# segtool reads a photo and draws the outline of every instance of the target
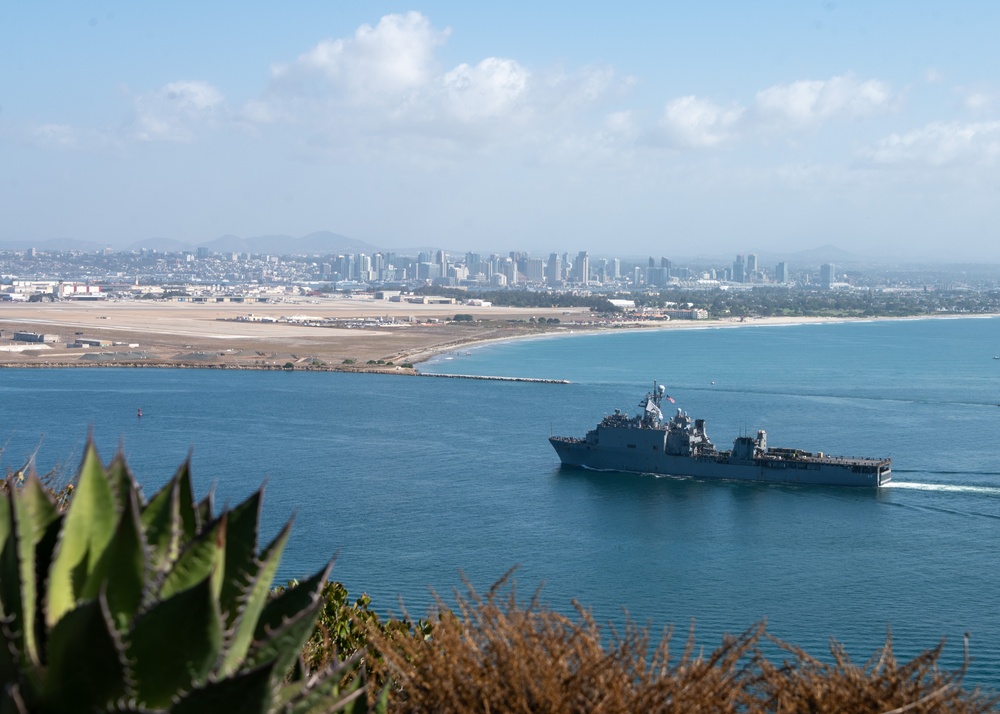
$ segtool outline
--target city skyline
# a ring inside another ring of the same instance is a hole
[[[325,229],[398,252],[434,245],[490,252],[504,245],[539,256],[613,243],[622,255],[719,255],[739,252],[790,253],[829,244],[866,256],[927,258],[945,252],[955,260],[998,260],[996,191],[1000,182],[1000,79],[991,35],[1000,7],[984,2],[870,6],[853,3],[773,3],[764,8],[713,3],[686,8],[643,3],[613,8],[535,7],[519,2],[493,7],[427,1],[416,6],[352,1],[338,4],[298,3],[276,12],[267,5],[220,3],[208,8],[136,8],[114,2],[85,10],[68,3],[0,9],[0,151],[3,155],[0,242],[76,239],[119,247],[155,237],[197,244],[225,235],[305,234]]]

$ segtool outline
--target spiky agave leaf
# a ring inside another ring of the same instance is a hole
[[[95,598],[102,588],[106,589],[109,607],[116,628],[122,633],[126,630],[140,608],[146,582],[146,549],[139,519],[138,495],[133,487],[127,494],[124,508],[120,516],[118,525],[108,546],[103,550],[82,591],[82,598]]]
[[[85,584],[101,553],[110,541],[116,525],[115,497],[111,484],[98,456],[93,440],[88,439],[74,495],[65,514],[58,543],[49,574],[45,623],[50,628],[80,600]]]
[[[128,466],[124,455],[120,447],[106,470],[115,497],[116,509],[119,513],[124,508],[129,497],[128,493],[138,491],[134,476]]]
[[[226,620],[225,625],[230,628],[235,621],[241,601],[245,600],[247,593],[260,569],[257,552],[258,527],[263,493],[263,489],[259,489],[246,500],[228,512],[226,530],[225,576],[220,597],[220,604]]]
[[[260,616],[267,602],[274,576],[276,572],[291,530],[290,520],[267,549],[262,557],[262,561],[250,586],[237,604],[238,608],[235,621],[227,641],[227,649],[219,670],[226,675],[236,672],[240,667],[251,646]]]
[[[90,600],[64,614],[51,630],[47,645],[47,661],[42,706],[49,711],[85,711],[103,708],[126,694],[125,650],[116,633],[106,598],[102,592],[97,599]]]
[[[136,684],[138,701],[144,705],[154,707],[167,707],[175,695],[201,685],[206,681],[221,652],[222,640],[221,619],[210,576],[206,576],[201,582],[157,603],[137,618],[134,626],[127,635],[126,648],[130,673]]]
[[[260,555],[256,555],[262,491],[255,492],[244,503],[212,520],[212,495],[194,504],[189,460],[146,505],[121,452],[107,468],[102,466],[91,439],[81,464],[79,484],[69,509],[62,515],[37,478],[29,477],[21,487],[0,494],[0,712],[83,710],[115,712],[285,711],[306,712],[364,706],[363,681],[360,677],[341,692],[341,678],[351,676],[345,667],[317,677],[302,676],[284,689],[281,683],[313,629],[322,601],[318,595],[329,574],[330,565],[303,583],[271,599],[270,588],[289,537],[290,521]]]
[[[150,568],[154,579],[159,575],[166,574],[179,554],[182,529],[180,522],[180,489],[177,475],[157,492],[151,500],[142,509],[140,520],[144,531],[149,553]]]
[[[196,526],[198,530],[202,529],[206,524],[211,523],[214,519],[213,513],[214,509],[214,485],[202,500],[195,507]]]
[[[25,667],[21,672],[38,684],[37,669],[42,663],[39,640],[44,638],[45,618],[37,616],[43,611],[40,605],[45,584],[38,582],[39,572],[47,572],[48,560],[61,523],[61,516],[36,475],[32,474],[25,481],[21,489],[11,499],[16,544],[21,611],[16,614],[12,629],[20,634],[22,640],[19,647]]]
[[[314,601],[328,579],[333,564],[332,560],[323,570],[319,571],[309,578],[283,590],[274,598],[268,601],[258,619],[254,637],[258,641],[266,638],[269,631],[279,628],[283,621],[310,606]]]
[[[198,516],[193,494],[193,486],[190,465],[190,454],[179,469],[175,478],[179,487],[178,503],[180,518],[184,540],[188,541],[194,538],[199,531],[198,524]]]
[[[319,594],[323,582],[327,580],[332,562],[306,582],[285,591],[282,595],[268,603],[258,623],[257,634],[245,660],[246,666],[253,666],[272,659],[276,660],[275,672],[282,676],[291,669],[297,656],[313,631],[316,619],[323,604]],[[284,610],[291,605],[299,605],[304,599],[307,605],[291,610]],[[267,621],[277,623],[272,627],[264,623],[267,614]]]
[[[187,545],[165,578],[159,592],[159,597],[165,599],[182,590],[191,587],[206,577],[211,579],[213,597],[218,601],[225,572],[225,542],[227,514],[222,514],[218,520],[191,541]]]
[[[329,711],[362,713],[367,711],[366,691],[364,671],[360,664],[364,652],[360,651],[349,658],[328,667],[323,672],[313,676],[303,686],[295,684],[288,685],[282,688],[280,698],[284,711],[290,714],[309,714]],[[354,673],[346,688],[342,688],[340,683],[349,673]]]
[[[234,676],[210,681],[187,694],[172,708],[172,714],[214,714],[218,712],[240,712],[244,714],[266,714],[274,709],[275,697],[272,684],[274,665],[273,661]]]

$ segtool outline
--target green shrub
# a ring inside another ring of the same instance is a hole
[[[105,469],[92,442],[88,443],[68,507],[62,512],[35,474],[19,483],[8,479],[0,497],[0,712],[142,711],[205,712],[308,712],[322,701],[325,710],[365,707],[364,685],[355,660],[307,678],[298,653],[311,634],[323,603],[318,594],[327,580],[330,564],[297,587],[270,598],[271,582],[290,534],[290,522],[259,555],[257,540],[262,489],[231,510],[214,516],[211,495],[195,503],[188,463],[147,503],[120,453]]]
[[[362,655],[366,670],[376,690],[382,689],[387,682],[387,667],[381,653],[370,646],[371,638],[376,635],[382,642],[396,642],[407,639],[423,640],[431,636],[432,626],[424,620],[410,621],[407,617],[381,619],[375,611],[369,609],[372,600],[364,593],[351,604],[346,586],[336,582],[327,582],[319,593],[322,604],[314,631],[302,649],[302,659],[309,671],[321,671],[342,658]],[[276,595],[283,592],[284,588],[280,586],[273,591]],[[294,580],[288,586],[295,586]]]

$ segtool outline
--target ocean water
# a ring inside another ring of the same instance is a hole
[[[304,577],[337,555],[333,575],[355,593],[368,592],[381,610],[423,615],[437,594],[447,600],[466,578],[481,592],[515,565],[519,592],[528,598],[540,586],[543,603],[568,612],[575,598],[603,621],[621,623],[625,614],[656,629],[673,624],[682,638],[694,620],[697,640],[706,648],[766,617],[770,632],[821,655],[834,637],[861,663],[883,643],[890,627],[896,653],[908,658],[946,638],[945,664],[960,664],[963,633],[971,633],[971,682],[1000,687],[1000,359],[1000,318],[857,322],[819,325],[612,332],[498,343],[441,356],[421,369],[430,372],[570,379],[570,385],[342,374],[142,369],[0,370],[0,400],[5,416],[0,464],[15,468],[34,452],[39,470],[75,470],[89,429],[106,460],[120,447],[148,494],[165,482],[190,451],[197,492],[215,489],[217,503],[236,504],[265,481],[264,532],[270,538],[293,515],[296,525],[278,577]],[[614,407],[631,411],[656,378],[690,415],[707,418],[710,437],[724,449],[735,435],[767,428],[769,444],[845,455],[892,456],[894,481],[881,491],[718,482],[561,469],[547,438],[550,433],[581,435]]]

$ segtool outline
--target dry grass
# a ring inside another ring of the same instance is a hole
[[[609,628],[606,639],[589,611],[577,605],[575,617],[568,617],[539,606],[537,594],[526,607],[518,603],[514,586],[503,579],[482,596],[469,587],[467,596],[456,595],[457,605],[453,610],[440,601],[430,637],[386,638],[373,630],[370,641],[388,670],[376,673],[376,681],[389,674],[389,712],[573,713],[692,712],[816,712],[947,712],[964,713],[993,711],[998,700],[983,693],[962,689],[963,671],[943,672],[938,669],[939,646],[902,665],[894,658],[890,642],[865,666],[854,665],[840,646],[832,644],[833,663],[823,663],[794,646],[772,640],[792,657],[777,665],[767,659],[759,646],[767,636],[763,622],[736,637],[728,637],[709,655],[696,647],[692,631],[680,653],[671,651],[671,632],[666,630],[653,648],[648,630],[629,622],[622,633]]]
[[[944,671],[937,666],[944,642],[905,663],[898,662],[892,650],[891,636],[887,636],[885,646],[863,666],[853,663],[841,645],[835,642],[830,647],[833,662],[821,662],[794,645],[773,640],[793,658],[777,666],[758,656],[760,711],[784,713],[807,712],[818,714],[846,712],[876,712],[888,714],[943,712],[965,713],[994,711],[998,699],[981,691],[963,689],[962,680],[969,661],[967,636],[965,643],[965,665],[959,671]]]

